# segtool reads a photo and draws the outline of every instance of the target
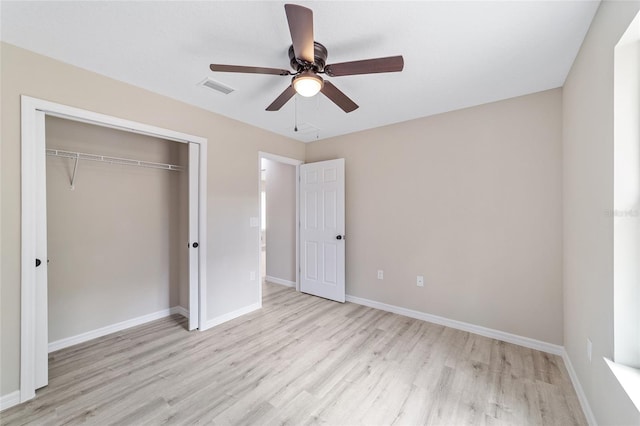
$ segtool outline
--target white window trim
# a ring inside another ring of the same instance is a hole
[[[640,109],[640,100],[633,85],[637,83],[637,67],[634,55],[640,55],[640,13],[638,13],[615,47],[614,54],[614,203],[612,214],[614,233],[614,360],[603,358],[623,389],[640,413],[640,305],[640,273],[635,271],[640,253],[640,240],[632,231],[637,227],[640,220],[640,208],[637,204],[637,198],[640,192],[640,159],[637,154],[640,149],[640,134],[637,129]],[[633,53],[633,46],[638,48],[638,52]],[[630,98],[634,93],[637,98]]]

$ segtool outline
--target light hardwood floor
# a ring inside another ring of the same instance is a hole
[[[560,357],[433,324],[353,304],[341,304],[294,292],[291,288],[266,283],[263,309],[203,332],[186,332],[184,318],[173,316],[49,354],[50,383],[33,400],[0,413],[0,423],[8,425],[33,424],[170,424],[269,425],[273,424],[384,425],[498,425],[580,425],[587,424]]]

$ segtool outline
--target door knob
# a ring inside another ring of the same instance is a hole
[[[342,240],[343,238],[343,236],[341,235],[339,235],[337,236],[336,237],[337,240]]]
[[[41,260],[36,258],[35,262],[35,266],[37,267],[41,265]]]
[[[198,242],[194,242],[192,245],[193,248],[197,248],[199,246]]]

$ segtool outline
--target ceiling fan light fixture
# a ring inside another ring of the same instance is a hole
[[[296,92],[302,96],[306,97],[310,97],[314,96],[323,88],[324,82],[322,78],[316,74],[309,71],[305,71],[300,74],[294,77],[292,83],[294,88]]]

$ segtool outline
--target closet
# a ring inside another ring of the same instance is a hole
[[[173,312],[187,313],[189,305],[189,144],[170,141],[115,129],[46,116],[46,187],[48,278],[48,346],[58,349],[78,336],[125,322],[135,322]]]

